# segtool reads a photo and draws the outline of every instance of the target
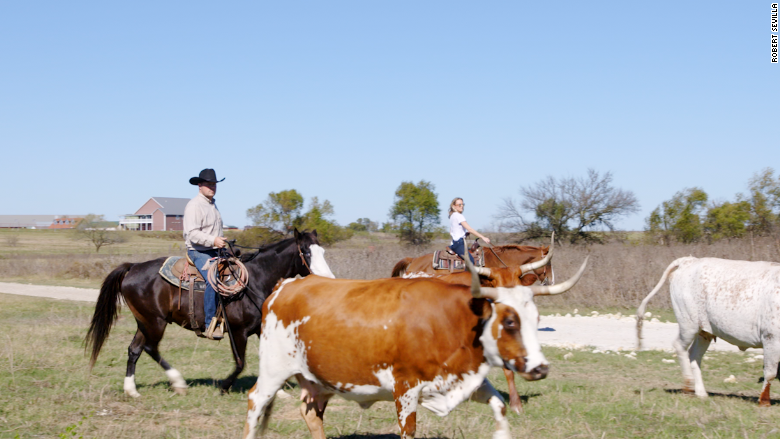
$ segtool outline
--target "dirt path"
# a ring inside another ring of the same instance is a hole
[[[633,350],[636,346],[636,336],[635,321],[633,317],[605,315],[597,316],[576,316],[570,317],[542,316],[539,325],[539,338],[542,345],[577,348],[592,346],[600,350]],[[0,293],[52,298],[57,299],[95,302],[99,293],[98,289],[46,286],[0,282]],[[677,334],[677,324],[645,320],[643,332],[645,349],[671,350],[671,344]],[[709,350],[726,351],[738,351],[737,347],[721,340],[710,345]],[[760,349],[749,349],[753,352],[760,352]]]

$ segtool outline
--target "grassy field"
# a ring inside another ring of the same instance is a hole
[[[201,340],[178,327],[170,326],[160,348],[164,357],[182,373],[190,386],[187,396],[174,395],[161,368],[145,355],[139,360],[136,379],[141,397],[135,400],[124,395],[122,388],[128,345],[136,327],[129,313],[124,310],[91,374],[82,343],[93,309],[92,304],[0,295],[0,438],[237,438],[241,433],[246,412],[246,393],[257,378],[257,337],[250,339],[247,368],[230,394],[220,395],[213,380],[225,377],[233,367],[228,343]],[[656,437],[755,438],[780,436],[780,400],[774,397],[772,408],[759,409],[756,402],[760,389],[761,362],[750,362],[750,354],[709,352],[704,362],[704,379],[711,397],[704,401],[680,393],[681,377],[678,364],[663,362],[674,357],[664,352],[639,352],[634,360],[621,353],[596,353],[544,347],[545,354],[551,362],[551,373],[546,380],[530,383],[517,380],[526,411],[520,416],[509,414],[513,437],[575,438]],[[391,403],[379,403],[364,411],[355,404],[335,398],[326,411],[326,431],[329,437],[346,439],[397,438],[396,414]],[[495,426],[489,408],[476,403],[464,403],[448,416],[442,419],[421,408],[418,414],[418,438],[490,438]],[[277,399],[268,438],[309,438],[294,399]],[[499,370],[492,371],[490,381],[503,393],[507,386]],[[287,391],[296,397],[300,392],[292,382]],[[736,376],[737,383],[723,383],[730,374]]]

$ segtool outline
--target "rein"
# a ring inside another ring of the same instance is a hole
[[[297,243],[297,249],[300,257],[305,267],[309,270],[309,274],[313,274],[313,272],[306,261],[301,249],[300,244],[301,243]]]
[[[496,253],[493,249],[493,245],[489,243],[485,243],[489,246],[488,247],[494,255],[504,266],[504,267],[508,267],[508,266]]]

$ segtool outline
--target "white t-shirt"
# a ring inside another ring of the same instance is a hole
[[[466,220],[463,214],[454,211],[450,217],[450,232],[453,242],[454,242],[466,236],[467,230],[460,224]]]

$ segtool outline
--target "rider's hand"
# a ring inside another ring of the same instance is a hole
[[[226,239],[223,237],[216,237],[214,240],[214,244],[213,244],[215,248],[224,248],[226,245]]]
[[[482,239],[484,241],[489,244],[490,244],[490,239],[486,237],[483,236]]]

